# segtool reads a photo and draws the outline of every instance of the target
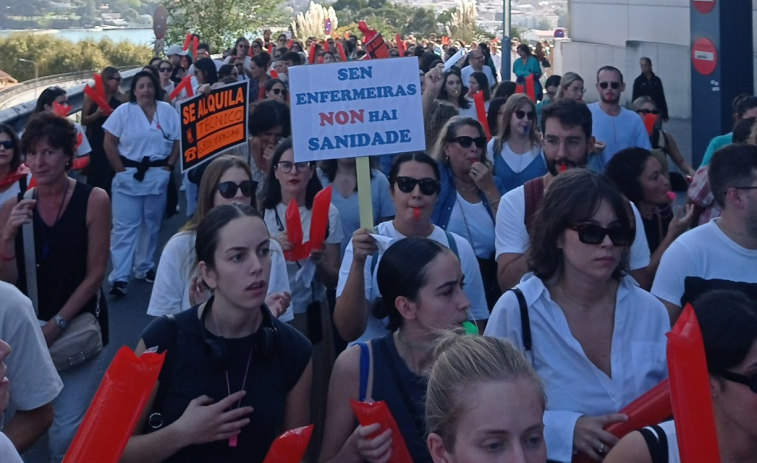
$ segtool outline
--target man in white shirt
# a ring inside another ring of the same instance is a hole
[[[502,198],[497,213],[495,231],[495,244],[500,290],[505,291],[515,286],[528,271],[527,252],[529,241],[527,223],[540,202],[544,192],[559,173],[574,168],[585,167],[593,149],[595,140],[592,134],[592,114],[583,103],[571,100],[562,100],[544,108],[542,127],[542,143],[548,170],[547,174],[506,193]],[[652,280],[646,269],[651,259],[641,217],[633,204],[637,234],[632,245],[629,265],[630,273],[643,288],[648,288]],[[527,190],[534,193],[530,208],[527,199]]]
[[[10,383],[10,406],[15,412],[11,418],[6,421],[3,431],[20,453],[32,446],[51,426],[53,419],[53,401],[62,390],[63,384],[53,364],[45,341],[40,329],[30,300],[14,286],[0,280],[0,338],[12,346],[13,354],[5,359],[7,370],[6,374],[1,376],[7,376]]]
[[[501,80],[508,80],[510,79],[505,79],[501,71],[502,61],[502,56],[499,52],[497,43],[493,41],[490,45],[491,55],[496,70],[498,75],[497,78]]]
[[[651,150],[650,139],[640,117],[635,113],[620,106],[621,93],[626,89],[622,74],[617,68],[610,66],[604,66],[598,70],[596,88],[600,96],[600,101],[588,105],[593,117],[593,134],[597,141],[606,144],[600,156],[593,159],[589,165],[591,169],[601,172],[616,153],[627,148],[638,147]]]
[[[11,353],[11,349],[9,345],[0,339],[0,417],[4,413],[9,403],[9,381],[6,375],[7,371],[7,367],[4,361]],[[0,432],[0,461],[7,463],[23,463],[19,455],[12,442],[8,439],[4,433]]]
[[[703,292],[714,289],[738,289],[744,291],[757,303],[757,147],[750,145],[729,145],[716,152],[709,165],[708,178],[715,200],[722,209],[721,216],[678,237],[663,254],[651,292],[665,304],[673,323],[678,318],[684,305]]]
[[[470,50],[468,57],[470,64],[461,70],[462,82],[464,86],[469,87],[470,78],[473,72],[483,72],[486,76],[490,87],[496,84],[496,80],[493,75],[491,68],[487,67],[485,62],[485,58],[482,50],[477,47]]]

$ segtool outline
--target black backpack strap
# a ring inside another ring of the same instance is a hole
[[[527,352],[532,351],[532,341],[529,315],[528,308],[525,298],[522,292],[519,288],[515,287],[509,290],[515,294],[518,301],[521,318],[522,331],[522,335],[524,348]]]
[[[165,315],[161,317],[166,320],[167,329],[166,348],[165,359],[158,378],[159,385],[148,420],[146,432],[151,432],[163,427],[164,423],[161,413],[164,407],[165,393],[168,389],[170,381],[170,367],[171,363],[175,357],[178,344],[178,323],[174,315]]]
[[[655,431],[645,428],[639,430],[645,441],[653,463],[669,463],[669,457],[666,432],[659,426],[656,425],[651,427]]]

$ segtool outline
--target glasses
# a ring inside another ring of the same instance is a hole
[[[599,85],[601,89],[607,89],[609,85],[614,91],[615,90],[619,89],[621,84],[618,82],[600,82]]]
[[[747,376],[727,371],[723,371],[721,375],[726,380],[749,386],[750,390],[755,393],[757,393],[757,374],[751,376]]]
[[[556,136],[550,135],[544,137],[544,141],[545,147],[555,151],[559,148],[560,144],[564,143],[567,150],[574,153],[579,151],[584,148],[583,141],[585,140],[580,137],[569,137],[565,139],[562,139]]]
[[[412,193],[415,189],[416,185],[420,185],[420,192],[426,196],[431,196],[438,193],[440,190],[440,183],[438,180],[431,178],[418,179],[410,177],[396,177],[396,183],[400,191],[404,193]]]
[[[295,163],[287,161],[280,161],[277,165],[278,170],[284,173],[291,173],[293,166],[299,174],[308,171],[312,165],[308,162],[303,162]]]
[[[286,89],[272,88],[271,91],[276,95],[277,95],[281,94],[285,96],[287,95],[287,91]]]
[[[4,141],[0,141],[0,147],[2,147],[5,149],[12,149],[14,148],[14,144],[12,140],[6,140]]]
[[[527,112],[520,110],[516,110],[514,113],[517,119],[521,120],[525,117],[527,117],[529,121],[534,120],[535,114],[534,112]]]
[[[222,197],[229,199],[235,197],[239,188],[241,191],[243,196],[247,197],[251,197],[253,192],[257,187],[257,182],[250,180],[245,180],[238,184],[232,181],[222,182],[217,185],[217,188]]]
[[[605,228],[596,224],[587,223],[583,224],[570,225],[566,228],[577,232],[581,243],[593,245],[598,245],[602,243],[607,235],[615,246],[631,246],[635,237],[635,229],[618,227],[610,228]]]
[[[162,67],[158,69],[160,70],[158,71],[163,72],[171,72],[172,70],[172,68],[168,67]]]
[[[475,143],[476,147],[480,149],[485,147],[487,142],[486,137],[478,137],[474,138],[469,136],[460,136],[456,137],[446,140],[450,142],[455,142],[459,143],[462,148],[469,148]]]
[[[646,115],[652,114],[655,115],[659,115],[660,113],[660,111],[656,109],[654,110],[645,109],[641,109],[636,112],[638,113]]]

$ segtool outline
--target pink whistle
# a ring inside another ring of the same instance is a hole
[[[417,220],[417,219],[421,219],[420,218],[421,213],[420,208],[414,208],[413,211],[413,218]]]
[[[671,191],[666,192],[667,196],[671,202],[675,200],[676,200],[677,197],[675,193]]]
[[[238,441],[238,435],[234,435],[230,437],[229,442],[229,447],[237,447]]]

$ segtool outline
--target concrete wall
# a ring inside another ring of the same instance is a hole
[[[688,119],[691,115],[690,35],[689,0],[571,0],[570,5],[570,28],[571,40],[555,43],[555,53],[561,55],[554,70],[557,75],[571,70],[584,77],[588,91],[584,98],[588,101],[596,101],[598,96],[595,86],[597,69],[604,65],[613,65],[623,72],[629,89],[623,95],[627,104],[630,100],[632,82],[640,73],[638,62],[640,57],[647,56],[652,59],[655,73],[663,80],[671,117]],[[757,32],[757,0],[752,0],[753,22]],[[753,62],[757,69],[757,34],[753,34],[752,40],[755,52]],[[755,78],[755,88],[757,88],[757,72]]]

